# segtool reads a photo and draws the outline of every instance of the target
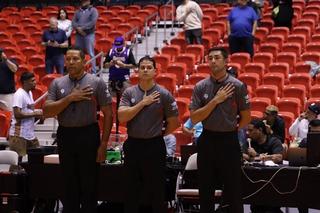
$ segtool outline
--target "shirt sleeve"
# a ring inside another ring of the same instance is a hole
[[[47,42],[48,40],[46,33],[46,30],[42,35],[42,40],[43,42]]]
[[[196,2],[195,4],[195,11],[199,19],[202,20],[203,16],[203,13],[201,8]]]
[[[294,121],[294,122],[289,128],[289,134],[294,137],[296,137],[298,133],[298,130],[300,122],[298,118]]]
[[[72,21],[72,28],[74,28],[74,29],[78,27],[79,27],[78,19],[79,20],[78,18],[79,12],[78,10],[74,15]]]
[[[112,103],[112,99],[111,94],[110,94],[106,84],[100,77],[98,84],[97,91],[97,101],[100,106],[103,106],[108,105]]]
[[[239,111],[242,111],[250,109],[250,103],[248,94],[247,89],[245,85],[245,84],[242,83],[239,90],[238,99],[238,107]]]
[[[194,125],[193,126],[192,122],[190,118],[184,123],[184,127],[188,129],[192,129]]]
[[[13,98],[13,102],[12,107],[17,107],[22,109],[23,105],[23,98],[20,92],[18,91],[14,94]]]
[[[202,107],[201,94],[201,92],[199,86],[196,85],[193,91],[190,104],[189,109],[192,110],[196,110]]]
[[[72,21],[68,22],[68,25],[66,33],[67,38],[69,38],[71,36],[72,30],[72,22],[70,22]]]
[[[283,147],[281,142],[278,138],[274,137],[271,139],[273,140],[272,145],[272,154],[282,154],[283,152]]]
[[[119,106],[126,106],[130,107],[131,105],[131,101],[130,103],[131,97],[131,95],[128,87],[123,93],[121,98]]]
[[[256,12],[253,8],[251,8],[252,10],[252,17],[253,21],[257,21],[259,18]]]
[[[173,117],[177,117],[178,115],[178,109],[177,104],[173,96],[167,91],[167,92],[163,94],[163,99],[162,99],[164,103],[164,114],[166,118]]]
[[[184,11],[183,8],[180,6],[179,6],[176,11],[176,20],[180,22],[184,22],[186,17],[185,9]]]
[[[47,100],[56,101],[57,99],[57,92],[56,92],[58,88],[56,80],[53,80],[49,87],[48,92]]]

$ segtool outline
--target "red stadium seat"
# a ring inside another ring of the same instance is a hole
[[[255,90],[260,84],[260,79],[258,74],[254,73],[243,73],[238,76],[238,79],[243,82],[247,85],[251,86],[253,91],[255,91]]]
[[[289,29],[286,27],[274,27],[271,31],[271,35],[280,35],[284,37],[284,41],[286,41],[288,37],[288,36],[290,33]]]
[[[273,55],[270,53],[256,53],[253,57],[253,62],[258,63],[263,63],[265,66],[265,71],[267,72],[269,68],[269,66],[273,61]]]
[[[202,45],[187,45],[186,48],[186,53],[191,53],[195,55],[196,57],[196,61],[197,63],[201,63],[203,61],[204,57],[204,46]]]
[[[311,67],[310,65],[305,63],[306,62],[297,62],[295,65],[295,73],[308,73],[309,75]]]
[[[271,104],[275,104],[278,98],[278,87],[274,85],[259,85],[255,92],[256,93],[256,97],[262,98],[266,98],[270,99],[271,103]]]
[[[267,42],[269,43],[264,43],[260,45],[260,52],[263,53],[271,53],[273,56],[273,60],[276,57],[279,51],[279,45],[275,43],[271,43]]]
[[[253,63],[249,63],[245,65],[244,69],[244,73],[256,73],[258,74],[260,79],[262,79],[263,76],[265,71],[265,65],[263,63],[259,63],[251,62]]]
[[[171,73],[161,73],[156,76],[156,82],[161,85],[163,86],[174,95],[175,94],[177,81],[176,75],[175,75]]]
[[[319,64],[320,62],[320,53],[316,52],[304,52],[301,56],[301,60],[304,61],[313,61]]]
[[[179,55],[181,53],[181,49],[180,46],[176,45],[168,45],[164,47],[163,47],[161,51],[163,55],[164,54],[170,55],[171,59],[171,61],[173,61],[175,57]]]
[[[265,110],[267,106],[271,105],[271,100],[269,98],[263,97],[255,97],[251,99],[250,100],[251,110],[256,111],[264,112],[264,110]]]
[[[301,111],[301,104],[299,99],[297,98],[288,97],[284,97],[277,101],[277,105],[280,111],[290,112],[294,114],[294,117],[298,117]]]
[[[195,68],[195,60],[196,62],[195,55],[193,54],[185,53],[183,54],[179,54],[179,55],[175,57],[175,62],[185,63],[187,67],[187,74],[190,74],[194,72]]]
[[[275,35],[271,34],[269,35],[268,35],[265,41],[267,43],[273,43],[277,44],[279,49],[281,50],[286,38],[282,35]]]
[[[282,92],[284,85],[285,78],[283,73],[279,73],[275,72],[273,73],[268,73],[264,75],[263,80],[263,84],[266,85],[273,85],[277,86],[279,92],[278,94],[280,98],[282,96]]]
[[[316,84],[312,86],[310,90],[310,98],[320,98],[320,84]]]
[[[283,91],[283,97],[288,97],[297,98],[299,99],[301,104],[300,106],[303,106],[305,102],[306,96],[306,90],[305,86],[297,84],[288,84],[290,85],[285,85]]]
[[[183,85],[184,83],[187,71],[187,67],[185,63],[177,62],[173,63],[171,63],[167,68],[167,73],[171,73],[176,75],[177,80],[177,84],[179,85]]]
[[[240,64],[241,65],[241,69],[243,69],[245,65],[251,61],[250,56],[250,54],[248,53],[235,53],[231,55],[230,60],[231,62]]]
[[[289,73],[289,64],[287,63],[280,62],[278,63],[274,63],[270,64],[269,69],[269,73],[282,73],[284,75],[285,79],[288,79]]]
[[[302,52],[302,48],[300,43],[285,43],[282,48],[282,51],[285,52],[291,52],[295,53],[298,58],[299,59]]]
[[[174,38],[170,41],[171,45],[176,45],[180,46],[182,54],[183,53],[184,53],[186,49],[186,45],[187,45],[185,38],[181,38],[175,37],[177,38]]]
[[[190,99],[192,95],[194,87],[194,85],[181,85],[178,90],[178,97],[190,98],[188,99]]]
[[[289,78],[289,83],[292,84],[296,84],[303,85],[305,87],[306,91],[306,94],[309,98],[309,91],[311,87],[312,80],[310,74],[304,73],[293,73]]]
[[[208,75],[210,74],[204,73],[193,73],[193,74],[189,76],[188,82],[192,85],[194,85],[200,81],[210,76]]]
[[[186,145],[192,143],[192,139],[190,135],[187,135],[185,134],[181,131],[179,131],[177,130],[172,133],[175,135],[176,139],[176,155],[180,156],[181,154],[181,145]]]
[[[276,62],[281,62],[288,63],[289,65],[289,73],[293,73],[294,68],[294,64],[295,65],[297,61],[296,54],[291,52],[283,52],[279,53],[276,60],[278,61]]]
[[[171,56],[166,54],[162,54],[158,55],[154,55],[153,58],[156,62],[157,63],[161,64],[162,72],[167,72],[167,68],[171,60]]]

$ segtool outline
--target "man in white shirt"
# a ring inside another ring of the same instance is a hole
[[[313,103],[308,106],[307,110],[300,115],[289,128],[289,134],[294,137],[295,137],[300,141],[305,138],[307,137],[309,122],[312,120],[316,119],[317,117],[320,113],[320,106],[315,103]]]
[[[184,22],[185,36],[185,37],[187,44],[202,44],[202,23],[203,13],[200,7],[196,2],[189,0],[184,0],[182,4],[177,8],[176,13],[176,20],[180,22]]]
[[[33,73],[29,72],[23,72],[20,79],[23,88],[19,88],[15,93],[13,97],[13,115],[9,135],[9,144],[10,150],[16,151],[21,158],[26,154],[28,148],[34,148],[39,146],[38,140],[34,134],[34,124],[35,118],[42,118],[42,110],[34,110],[34,102],[31,90],[35,89],[36,83],[35,77]]]

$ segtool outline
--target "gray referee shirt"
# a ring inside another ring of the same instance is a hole
[[[227,78],[223,82],[218,82],[211,77],[211,76],[197,83],[195,87],[192,95],[191,102],[189,108],[191,110],[196,110],[205,106],[209,101],[213,99],[219,89],[229,83],[233,84],[235,88],[233,95],[223,102],[217,105],[216,107],[205,120],[202,121],[204,130],[205,129],[216,132],[220,132],[235,131],[237,128],[237,117],[240,111],[248,110],[250,107],[249,98],[246,87],[242,82],[228,74]]]
[[[155,86],[146,92],[148,96],[155,91],[158,91],[160,94],[160,100],[150,105],[146,106],[131,120],[127,124],[127,132],[130,137],[138,138],[147,139],[163,135],[162,134],[163,122],[166,118],[178,116],[178,109],[175,100],[168,90],[155,84]],[[139,85],[135,85],[126,89],[123,94],[120,102],[120,106],[126,106],[131,107],[135,105],[141,101],[145,93],[140,87]]]
[[[93,92],[92,99],[87,101],[80,101],[71,103],[65,110],[61,112],[58,116],[59,125],[66,127],[81,127],[93,124],[93,123],[97,122],[96,113],[97,109],[97,105],[101,106],[105,106],[112,103],[112,99],[107,87],[107,86],[103,80],[92,75],[87,73],[79,80],[73,80],[67,75],[60,78],[55,79],[51,84],[48,91],[48,95],[47,100],[57,101],[65,97],[70,94],[73,88],[79,84],[81,89],[89,85],[93,88]]]

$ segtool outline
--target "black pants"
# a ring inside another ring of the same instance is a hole
[[[231,54],[241,52],[245,52],[249,53],[252,58],[254,54],[254,38],[253,36],[247,37],[239,37],[229,36],[228,41],[229,39],[229,49]]]
[[[57,133],[58,150],[60,163],[62,170],[63,178],[65,186],[65,196],[63,199],[63,213],[92,213],[96,212],[97,198],[97,179],[98,165],[96,162],[97,150],[100,143],[100,134],[98,124],[94,124],[89,126],[72,128],[70,127],[63,127],[59,126]],[[81,204],[81,210],[79,209]]]
[[[165,143],[162,137],[158,137],[150,139],[136,139],[129,137],[127,141],[124,144],[124,160],[126,183],[126,189],[127,189],[125,201],[125,213],[138,213],[141,195],[141,191],[146,191],[151,202],[153,213],[166,213],[164,202],[165,198],[165,166],[166,150]]]
[[[202,30],[200,29],[195,29],[191,30],[186,30],[185,33],[185,37],[187,44],[202,44]]]
[[[222,179],[223,189],[223,205],[227,205],[231,213],[243,213],[243,207],[241,195],[241,155],[240,146],[238,140],[237,132],[212,132],[204,129],[198,140],[197,147],[198,151],[197,166],[198,164],[200,207],[200,213],[214,213],[214,191],[218,188],[216,184],[218,182],[217,178]]]

